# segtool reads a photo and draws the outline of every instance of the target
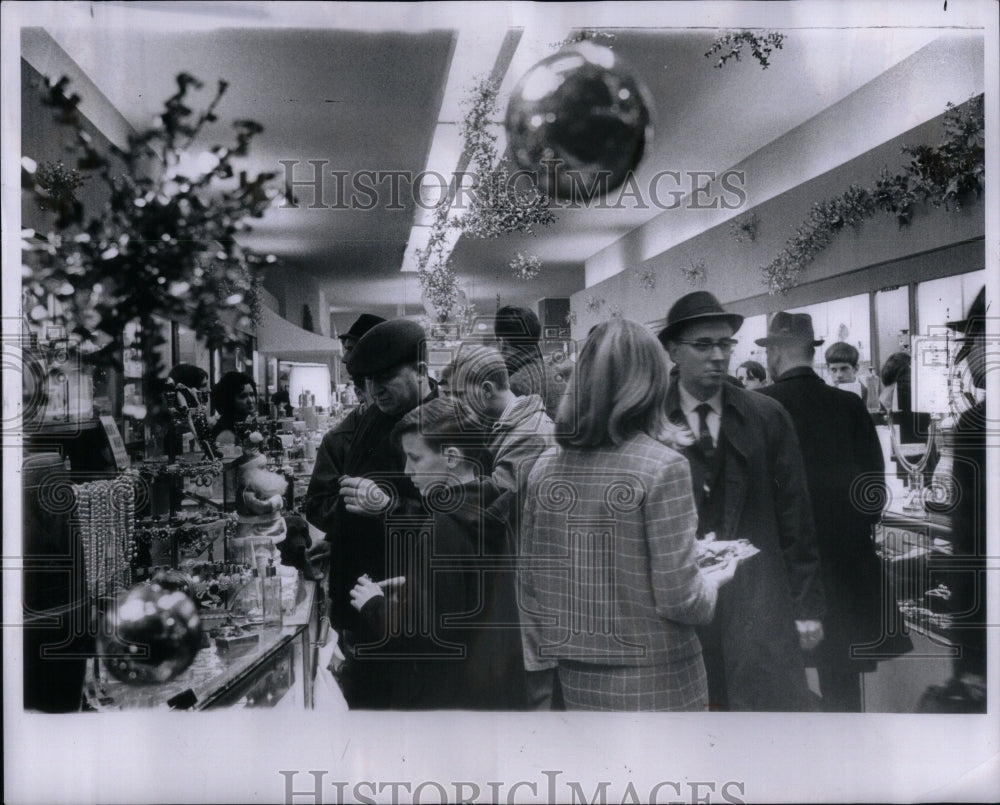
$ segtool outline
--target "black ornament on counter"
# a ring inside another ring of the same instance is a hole
[[[179,591],[193,598],[192,589],[192,583],[188,576],[179,570],[165,568],[156,572],[150,582],[153,585],[158,585],[166,591]]]
[[[98,641],[99,652],[109,673],[126,684],[142,685],[159,684],[168,681],[184,671],[192,662],[202,643],[202,626],[196,605],[189,595],[179,589],[168,589],[155,582],[145,582],[134,586],[125,592],[102,618]]]
[[[619,58],[608,48],[584,40],[541,61],[525,74],[511,95],[505,121],[510,153],[519,167],[535,174],[538,187],[555,199],[573,199],[596,188],[598,197],[620,186],[641,161],[647,143],[652,137],[649,93],[623,66]]]

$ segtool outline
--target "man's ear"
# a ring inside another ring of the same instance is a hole
[[[454,446],[444,447],[443,454],[446,460],[446,464],[450,469],[454,469],[457,466],[458,462],[462,460],[462,452],[456,447]]]
[[[483,396],[488,399],[493,397],[496,393],[496,389],[495,384],[491,381],[487,380],[481,384],[481,388]]]

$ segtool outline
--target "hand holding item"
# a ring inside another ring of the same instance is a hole
[[[734,555],[727,555],[718,563],[702,568],[701,571],[703,577],[715,583],[716,587],[720,588],[731,581],[735,576],[740,561]]]
[[[312,545],[308,552],[309,559],[314,560],[320,560],[329,558],[332,552],[330,543],[325,540],[319,540]]]
[[[365,478],[347,476],[343,476],[340,480],[339,494],[345,503],[347,511],[354,514],[371,515],[378,515],[383,513],[390,507],[392,500],[375,482]]]
[[[817,647],[824,637],[822,623],[818,620],[796,620],[796,626],[799,634],[800,648],[804,651],[808,651]]]
[[[351,605],[360,612],[368,601],[377,596],[382,596],[389,592],[389,604],[395,600],[396,594],[405,582],[405,577],[395,577],[376,583],[366,574],[360,577],[354,588],[350,591]]]
[[[355,586],[350,592],[351,605],[360,612],[368,601],[375,597],[384,595],[382,588],[366,575],[359,578]]]

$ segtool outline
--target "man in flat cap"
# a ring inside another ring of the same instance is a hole
[[[985,286],[972,303],[965,319],[947,323],[947,327],[956,333],[960,346],[954,357],[954,366],[961,367],[960,376],[971,386],[954,405],[961,413],[951,435],[953,450],[951,487],[956,493],[951,501],[943,506],[926,505],[950,516],[952,548],[950,557],[932,554],[928,562],[931,585],[944,584],[950,593],[946,605],[955,626],[951,634],[961,653],[953,660],[953,676],[947,684],[929,689],[922,699],[921,709],[926,711],[986,713],[986,602],[989,596],[996,596],[996,590],[988,585],[996,582],[996,575],[987,574],[986,515],[986,404],[985,395],[987,367]]]
[[[726,382],[735,333],[742,324],[742,316],[725,311],[713,295],[701,290],[682,297],[671,308],[659,337],[678,369],[678,379],[669,389],[667,403],[670,422],[690,432],[692,443],[680,448],[689,460],[699,520],[698,539],[749,540],[760,552],[744,561],[734,579],[720,594],[713,624],[699,630],[709,683],[711,710],[791,711],[812,709],[801,648],[813,649],[822,639],[823,591],[818,577],[819,560],[802,459],[792,423],[784,409],[774,401]]]
[[[790,414],[803,456],[821,560],[821,573],[827,608],[823,620],[824,641],[806,654],[806,663],[817,668],[824,712],[862,712],[861,673],[875,670],[874,656],[897,656],[905,647],[888,643],[912,643],[898,632],[898,616],[890,623],[887,614],[896,611],[895,601],[884,600],[881,562],[874,548],[873,529],[881,514],[877,508],[860,505],[869,500],[885,501],[886,496],[883,455],[875,427],[863,401],[858,395],[827,384],[812,368],[816,348],[824,342],[816,339],[809,314],[777,312],[770,321],[767,337],[755,342],[766,348],[767,364],[773,383],[759,392],[779,402]],[[856,655],[867,650],[867,658]]]
[[[368,313],[362,313],[347,332],[340,335],[343,351],[343,361],[347,361],[358,342],[370,329],[386,321],[383,317]],[[351,379],[355,387],[356,395],[360,403],[369,403],[366,393],[364,377],[351,375]]]
[[[305,513],[309,522],[325,532],[330,556],[330,614],[332,626],[338,631],[344,656],[348,658],[341,680],[348,705],[353,708],[383,708],[388,706],[387,675],[392,672],[391,661],[376,658],[358,662],[352,648],[360,626],[358,613],[350,604],[350,591],[363,574],[380,581],[388,576],[386,515],[422,511],[419,493],[404,473],[405,456],[391,437],[392,428],[404,415],[437,393],[426,372],[425,335],[421,325],[409,320],[397,319],[375,325],[360,338],[346,361],[351,376],[364,376],[371,404],[360,406],[323,437],[306,495]]]

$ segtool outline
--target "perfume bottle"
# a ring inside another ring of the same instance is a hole
[[[264,610],[263,603],[263,581],[256,568],[251,571],[252,578],[244,587],[239,596],[248,623],[262,623]]]
[[[281,626],[283,618],[281,596],[281,579],[277,574],[277,569],[274,564],[273,559],[269,559],[263,580],[263,621],[265,626]]]

